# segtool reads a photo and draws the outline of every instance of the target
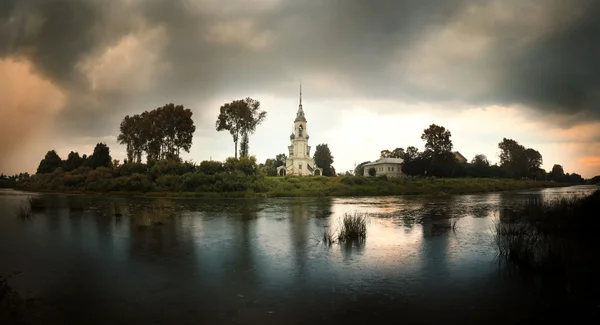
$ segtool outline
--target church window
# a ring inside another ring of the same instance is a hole
[[[299,127],[299,137],[302,137],[303,135],[303,127],[301,124]]]
[[[299,164],[299,169],[302,169],[302,164]]]

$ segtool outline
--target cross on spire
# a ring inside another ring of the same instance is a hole
[[[300,94],[299,101],[299,105],[302,106],[302,88],[301,79],[300,82]]]

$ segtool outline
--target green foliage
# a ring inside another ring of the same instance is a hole
[[[44,158],[45,159],[42,159],[38,167],[36,174],[40,174],[51,173],[55,171],[58,168],[62,166],[62,160],[54,150],[50,150],[52,151],[48,151]]]
[[[218,161],[202,161],[198,167],[198,171],[207,175],[213,175],[224,172],[224,170],[223,163]]]
[[[183,175],[189,172],[195,172],[195,167],[188,163],[181,163],[176,161],[170,160],[162,160],[155,163],[149,172],[151,179],[155,180],[163,175]]]
[[[79,156],[79,153],[71,151],[68,156],[67,160],[63,161],[63,169],[68,172],[69,172],[78,168],[84,163],[84,159]]]
[[[451,132],[442,126],[431,124],[427,129],[426,128],[420,138],[426,142],[425,145],[426,150],[432,151],[435,155],[439,155],[445,153],[451,152],[453,147],[451,139]]]
[[[314,159],[316,166],[323,169],[323,176],[335,176],[335,170],[332,166],[334,159],[329,148],[327,144],[319,144],[316,148],[314,155]]]
[[[375,176],[376,174],[376,169],[373,167],[372,167],[368,169],[368,174],[371,176]]]
[[[224,164],[224,168],[225,172],[230,173],[237,171],[239,171],[246,175],[256,175],[258,171],[258,167],[256,164],[256,159],[253,155],[249,157],[241,157],[239,158],[229,157]]]
[[[127,158],[128,163],[134,162],[141,163],[142,152],[146,152],[148,161],[157,161],[163,159],[170,159],[179,161],[181,149],[188,153],[192,144],[194,132],[196,128],[191,117],[193,114],[190,109],[186,109],[181,105],[177,105],[170,103],[149,112],[147,110],[140,115],[137,114],[131,117],[127,115],[120,124],[119,144],[126,144]]]
[[[235,147],[235,154],[234,158],[238,158],[238,143],[240,135],[243,137],[241,152],[242,157],[248,156],[249,152],[249,135],[255,132],[257,126],[265,120],[266,116],[266,112],[260,110],[260,102],[249,97],[241,100],[235,100],[220,107],[220,113],[215,124],[216,130],[221,131],[225,130],[229,131],[233,139]]]
[[[86,159],[85,165],[93,169],[101,167],[107,167],[107,168],[112,166],[112,159],[110,155],[110,150],[108,146],[104,143],[99,143],[95,146],[93,154]]]
[[[134,174],[147,174],[148,170],[148,166],[146,164],[140,163],[128,163],[123,165],[118,168],[120,177],[121,176],[131,176]]]
[[[364,165],[365,165],[371,162],[370,161],[366,161],[357,165],[354,171],[354,175],[357,176],[363,176],[364,174]]]

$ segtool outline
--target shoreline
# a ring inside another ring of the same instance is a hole
[[[369,180],[368,184],[362,184],[344,183],[343,178],[332,178],[323,183],[322,181],[308,178],[304,180],[289,178],[277,178],[268,180],[276,184],[271,184],[266,191],[208,192],[173,191],[150,191],[146,192],[114,191],[103,192],[93,191],[22,188],[17,187],[12,189],[26,192],[50,194],[63,194],[67,195],[129,197],[165,198],[286,198],[303,197],[307,198],[332,197],[366,197],[389,196],[443,196],[509,192],[523,190],[532,190],[561,187],[567,187],[582,184],[559,183],[544,181],[515,180],[505,179],[470,179],[466,178],[444,179],[404,179],[384,181],[376,180]]]

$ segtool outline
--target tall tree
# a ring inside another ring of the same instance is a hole
[[[100,167],[112,167],[112,159],[110,155],[110,150],[108,146],[104,143],[97,143],[97,145],[95,146],[93,154],[87,159],[87,164],[90,168],[94,169]]]
[[[83,161],[83,158],[79,157],[79,153],[71,151],[68,156],[67,158],[68,159],[63,162],[63,166],[64,170],[68,172],[74,170],[78,168],[82,165]]]
[[[44,158],[44,159],[41,160],[37,170],[36,174],[50,173],[54,172],[57,168],[61,167],[63,162],[54,149],[50,151],[48,151]]]
[[[235,150],[235,158],[238,158],[238,144],[241,135],[242,139],[241,156],[247,156],[249,153],[249,135],[254,133],[257,126],[263,122],[267,113],[264,111],[260,111],[260,102],[249,97],[241,100],[237,100],[224,104],[220,109],[220,113],[215,124],[217,132],[225,130],[229,131],[233,139]]]
[[[452,150],[453,146],[451,139],[451,132],[444,127],[435,124],[431,124],[427,129],[425,129],[421,137],[421,139],[425,141],[425,147],[427,150],[431,150],[434,154],[438,155]]]
[[[529,172],[531,172],[539,169],[543,163],[542,155],[536,150],[532,149],[533,148],[529,148],[524,151],[524,153],[525,159],[527,163],[527,167]]]
[[[391,153],[392,154],[389,150],[385,149],[380,152],[380,158],[382,159],[391,157]]]
[[[555,164],[549,174],[550,179],[555,181],[557,182],[561,182],[565,180],[565,174],[564,170],[562,166],[558,164]]]
[[[247,103],[243,100],[235,100],[220,107],[220,113],[215,124],[217,132],[218,131],[228,130],[233,139],[235,150],[235,158],[238,158],[238,143],[240,134],[245,126],[244,118],[245,114],[244,112],[247,108]]]
[[[314,155],[315,164],[319,167],[323,169],[323,176],[335,176],[335,170],[332,165],[334,161],[334,158],[327,144],[318,144],[316,148]]]
[[[248,108],[244,112],[243,126],[241,131],[242,135],[242,140],[241,145],[240,152],[242,156],[249,156],[249,135],[254,133],[257,126],[261,124],[266,118],[267,114],[266,112],[260,110],[260,102],[249,97],[244,100]]]
[[[504,138],[498,145],[500,152],[499,159],[500,157],[500,165],[507,170],[509,176],[518,178],[526,176],[528,168],[527,165],[527,160],[525,154],[525,148],[516,141],[511,139]]]

